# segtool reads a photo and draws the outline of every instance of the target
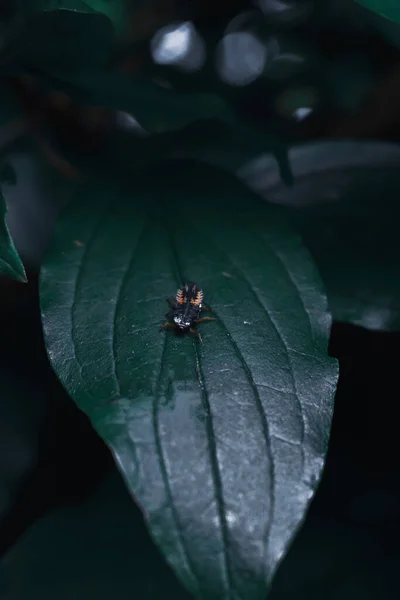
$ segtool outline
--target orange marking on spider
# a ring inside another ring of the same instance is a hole
[[[196,306],[201,306],[203,297],[203,294],[201,290],[199,291],[198,291],[195,297],[190,298],[190,302]]]
[[[181,288],[180,290],[178,290],[176,297],[176,302],[179,304],[184,304],[186,300],[183,294],[183,292]]]

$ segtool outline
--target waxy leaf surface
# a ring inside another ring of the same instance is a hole
[[[132,184],[103,180],[84,185],[75,201],[63,212],[41,273],[41,305],[46,345],[53,368],[79,407],[88,414],[95,428],[110,447],[127,484],[142,509],[151,534],[185,586],[198,598],[263,600],[272,577],[301,522],[321,474],[328,442],[337,374],[336,363],[326,355],[331,322],[319,276],[300,240],[281,217],[280,211],[265,204],[233,178],[204,167],[191,167],[184,163],[171,163],[166,170],[146,173]],[[198,325],[203,337],[203,345],[193,336],[178,337],[169,332],[158,332],[168,308],[166,298],[174,294],[180,282],[190,279],[201,285],[217,321]]]

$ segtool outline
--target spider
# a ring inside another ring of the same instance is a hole
[[[178,289],[175,298],[168,298],[167,301],[172,308],[166,316],[172,320],[165,323],[160,329],[160,331],[169,328],[174,329],[176,333],[182,333],[180,334],[191,333],[196,335],[201,343],[202,341],[201,334],[192,326],[201,322],[210,321],[215,321],[215,318],[207,317],[200,318],[200,314],[202,310],[211,311],[209,307],[203,303],[203,291],[193,282],[187,282],[182,288]]]

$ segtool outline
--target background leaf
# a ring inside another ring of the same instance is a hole
[[[20,258],[16,250],[13,242],[10,236],[6,222],[6,214],[7,210],[3,195],[0,190],[0,275],[6,276],[21,281],[26,281],[26,276],[24,267]]]
[[[114,41],[114,31],[111,21],[103,14],[95,11],[83,2],[71,1],[73,2],[45,2],[36,7],[36,11],[31,15],[23,33],[23,42],[18,54],[18,59],[26,67],[46,72],[58,78],[69,77],[73,78],[82,70],[97,70],[106,67],[110,58],[112,45]]]
[[[398,171],[400,163],[400,152],[397,144],[378,142],[321,142],[301,145],[290,149],[289,158],[296,186],[290,189],[281,183],[279,172],[273,159],[266,155],[261,155],[255,160],[250,161],[237,172],[248,186],[267,200],[285,207],[290,218],[300,230],[307,247],[312,253],[327,289],[329,307],[335,320],[359,325],[369,329],[394,331],[400,329],[400,290],[398,268],[400,258],[397,225],[400,216]]]
[[[135,186],[107,180],[85,186],[60,219],[54,243],[45,260],[41,277],[41,306],[47,349],[54,369],[79,407],[87,413],[96,429],[111,448],[131,491],[144,511],[152,535],[187,588],[200,598],[264,598],[269,581],[302,519],[320,476],[328,441],[336,374],[336,363],[326,355],[330,323],[320,282],[309,256],[276,209],[268,207],[231,178],[208,169],[180,162],[168,164],[164,170],[146,174]],[[167,307],[165,300],[184,279],[195,279],[202,285],[219,321],[202,326],[203,346],[191,337],[179,338],[158,331]]]
[[[189,93],[177,91],[163,86],[139,75],[131,77],[117,71],[107,70],[83,70],[73,74],[62,73],[59,78],[65,81],[65,88],[75,101],[92,106],[103,106],[111,109],[123,111],[132,115],[146,131],[158,133],[183,127],[194,121],[202,119],[216,119],[231,124],[235,122],[235,117],[233,111],[225,101],[216,94],[206,93]]]
[[[397,23],[400,23],[400,6],[397,0],[355,0],[360,4],[373,11]]]
[[[117,31],[123,31],[126,27],[127,19],[130,13],[129,8],[132,3],[131,0],[44,0],[32,0],[36,10],[42,10],[52,11],[65,9],[82,13],[102,13],[112,22]]]
[[[125,0],[114,0],[111,2],[108,0],[86,0],[86,4],[95,10],[104,14],[111,20],[117,33],[120,34],[126,30],[132,4],[132,2],[128,2]]]
[[[111,68],[111,58],[115,38],[112,23],[103,13],[95,11],[83,3],[70,2],[72,8],[67,9],[65,2],[44,4],[43,11],[34,12],[23,35],[23,44],[9,69],[11,73],[24,73],[28,68],[40,73],[43,91],[47,87],[54,89],[56,80],[56,89],[64,91],[75,101],[83,105],[101,107],[128,112],[147,130],[156,133],[177,129],[200,119],[216,119],[231,124],[235,121],[234,111],[221,97],[212,93],[186,93],[177,91],[153,81],[142,75],[131,76]],[[61,4],[63,10],[56,10]]]
[[[46,248],[54,228],[54,224],[61,206],[66,206],[74,190],[75,182],[67,181],[46,162],[45,157],[38,153],[34,145],[29,143],[14,146],[7,155],[7,161],[15,172],[16,184],[3,183],[3,192],[8,210],[7,215],[7,224],[13,241],[27,271],[38,272]]]

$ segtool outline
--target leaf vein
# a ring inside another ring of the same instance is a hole
[[[97,223],[95,224],[90,232],[85,244],[82,254],[80,258],[78,270],[76,276],[71,307],[71,339],[74,357],[78,366],[80,378],[82,378],[83,365],[78,357],[77,348],[78,344],[77,344],[75,328],[76,321],[75,312],[76,308],[78,291],[82,280],[83,272],[83,265],[94,242],[98,231],[100,228],[110,208],[108,203],[105,203],[105,209],[99,213],[99,217]]]
[[[238,345],[229,331],[225,323],[219,314],[214,310],[214,314],[216,314],[218,321],[225,332],[234,349],[237,356],[243,367],[245,373],[253,392],[256,402],[256,406],[260,416],[264,439],[266,445],[269,462],[269,472],[271,484],[271,491],[270,495],[271,499],[269,510],[269,515],[265,535],[265,545],[262,563],[266,564],[265,557],[269,541],[269,536],[272,525],[275,508],[275,469],[274,460],[271,443],[271,436],[267,419],[257,386],[255,382],[250,369]]]
[[[223,494],[222,483],[217,458],[215,436],[212,423],[211,408],[205,386],[204,376],[201,371],[198,351],[196,345],[194,347],[196,362],[196,372],[204,407],[206,414],[208,449],[214,486],[215,497],[221,529],[223,548],[223,554],[225,573],[229,596],[232,597],[232,592],[233,588],[228,553],[228,526],[223,509]],[[180,266],[178,254],[171,234],[167,229],[167,233],[170,243],[172,261],[178,283],[184,280],[182,270]]]
[[[297,296],[302,306],[307,317],[308,324],[310,329],[311,337],[314,340],[313,329],[311,319],[309,314],[309,310],[306,305],[303,295],[294,278],[290,270],[285,263],[285,260],[282,258],[281,253],[271,241],[266,239],[262,234],[260,236],[262,241],[267,247],[270,251],[271,249],[279,262],[282,266],[295,290]]]
[[[279,328],[267,307],[257,293],[254,284],[247,278],[242,269],[224,247],[223,249],[220,244],[216,242],[212,236],[209,236],[212,242],[218,249],[224,253],[239,277],[244,281],[259,305],[271,323],[283,345],[288,363],[293,390],[293,395],[295,398],[298,405],[301,421],[300,443],[301,449],[302,467],[302,472],[304,472],[305,457],[304,450],[304,439],[306,426],[303,405],[297,387],[292,360],[291,360],[288,343]],[[247,364],[243,357],[243,362],[248,369]],[[236,344],[233,339],[231,337],[232,342]],[[236,345],[238,351],[239,349],[237,345]],[[283,268],[287,271],[286,267]],[[250,368],[249,373],[251,374]]]
[[[121,277],[119,286],[116,292],[116,300],[114,305],[114,309],[112,313],[112,337],[111,341],[112,367],[112,375],[115,385],[115,391],[117,396],[121,396],[121,388],[118,370],[117,361],[116,329],[118,313],[123,295],[124,290],[131,272],[141,241],[147,228],[149,222],[145,221],[141,231],[138,236],[135,246],[133,246],[127,266]]]
[[[178,536],[177,539],[179,545],[180,545],[182,557],[186,563],[186,569],[191,577],[198,592],[199,586],[198,578],[195,573],[195,569],[186,546],[178,514],[173,497],[172,491],[170,487],[162,443],[159,428],[159,401],[162,373],[168,337],[163,335],[163,347],[161,355],[160,366],[154,393],[152,408],[153,427],[154,431],[156,448],[159,459],[159,464],[168,504],[171,512],[172,518],[175,523]]]
[[[193,340],[194,349],[196,358],[196,371],[200,390],[206,415],[206,425],[208,442],[215,494],[217,509],[220,523],[223,546],[223,554],[227,588],[230,599],[233,588],[229,554],[228,550],[229,546],[229,532],[227,520],[224,511],[223,487],[220,470],[218,463],[216,439],[214,430],[212,413],[208,393],[206,388],[204,375],[201,367],[200,356],[197,346],[197,341]]]
[[[286,340],[267,307],[262,300],[256,290],[254,285],[247,277],[228,252],[224,248],[224,252],[238,274],[246,284],[250,290],[259,305],[263,310],[276,332],[283,345],[288,363],[293,389],[293,394],[296,399],[299,409],[300,416],[302,424],[300,440],[302,451],[302,469],[304,472],[304,462],[305,460],[303,443],[305,432],[305,420],[303,406],[297,387],[296,378],[295,379],[293,364],[290,356],[289,347]]]

